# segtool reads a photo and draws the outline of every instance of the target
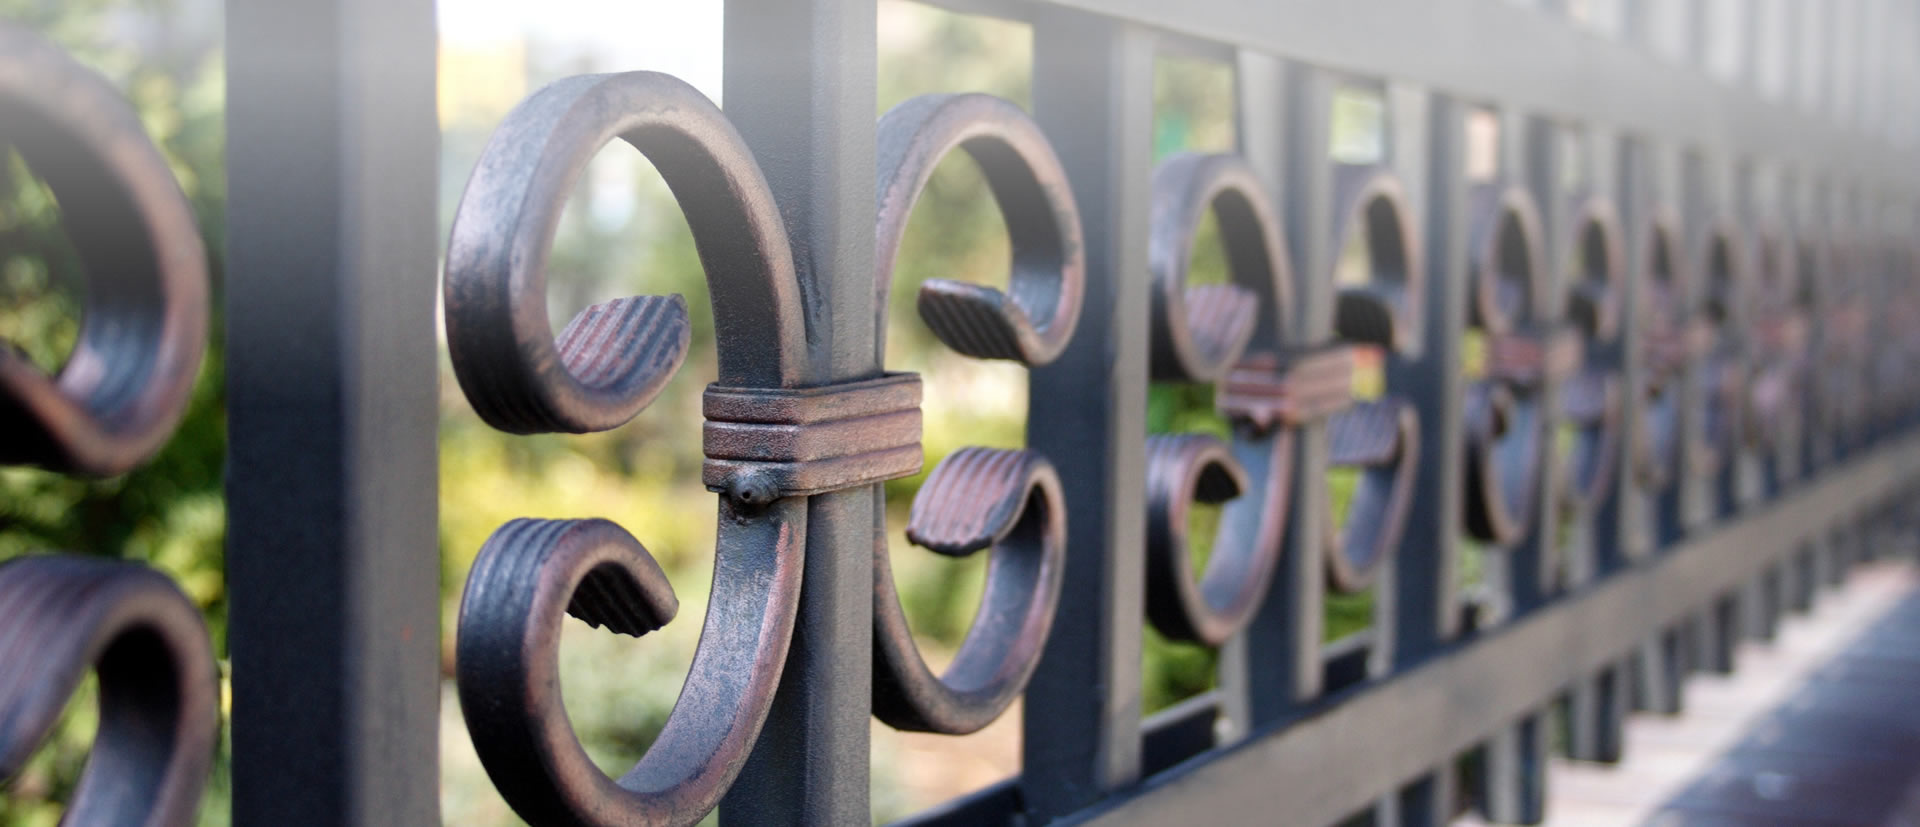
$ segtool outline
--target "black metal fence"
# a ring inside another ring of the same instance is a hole
[[[443,320],[460,387],[484,420],[507,433],[607,431],[640,413],[688,355],[689,317],[679,297],[637,297],[589,307],[557,336],[547,327],[543,268],[559,209],[588,158],[617,137],[649,155],[685,210],[712,292],[721,380],[705,394],[705,484],[719,495],[716,576],[699,652],[668,727],[632,772],[612,779],[586,758],[560,704],[555,650],[561,613],[637,636],[673,618],[673,588],[634,537],[607,520],[513,521],[489,540],[467,584],[458,633],[458,687],[470,734],[499,790],[534,824],[733,823],[868,821],[869,715],[901,729],[972,733],[1024,698],[1020,774],[910,821],[929,823],[1439,823],[1470,804],[1501,821],[1537,821],[1555,721],[1573,758],[1615,761],[1629,710],[1677,712],[1686,672],[1731,669],[1734,640],[1762,634],[1878,544],[1869,531],[1899,524],[1920,474],[1920,261],[1920,106],[1915,106],[1920,7],[1891,1],[1519,5],[1485,0],[959,2],[954,7],[1031,24],[1033,114],[983,94],[914,98],[873,125],[875,17],[873,0],[728,0],[724,112],[677,79],[648,72],[574,77],[540,90],[509,115],[472,174],[446,252]],[[288,0],[227,8],[229,224],[227,285],[233,817],[240,824],[436,822],[435,31],[431,3]],[[0,29],[0,137],[44,171],[93,274],[79,348],[55,379],[0,351],[2,459],[97,475],[126,470],[166,440],[206,336],[206,267],[172,180],[110,88],[31,35]],[[74,823],[180,823],[195,811],[217,720],[210,649],[176,590],[138,568],[40,556],[0,567],[0,776],[24,761],[89,666],[102,680],[102,732],[69,819]],[[952,667],[936,675],[912,644],[889,573],[880,482],[919,470],[919,379],[883,365],[886,295],[904,221],[935,163],[958,149],[978,162],[1008,222],[1014,273],[1007,289],[935,280],[917,295],[921,318],[954,351],[1031,368],[1026,448],[961,450],[936,467],[914,503],[908,537],[936,553],[992,555],[984,603]],[[1164,53],[1214,58],[1234,67],[1239,154],[1152,159],[1153,61]],[[1216,689],[1143,719],[1140,668],[1144,625],[1220,650]],[[1147,435],[1144,407],[1150,382],[1211,384],[1234,436]],[[1331,102],[1341,88],[1376,94],[1388,113],[1384,153],[1368,165],[1329,161]],[[1231,282],[1186,284],[1195,227],[1210,209],[1219,221]],[[1328,591],[1372,594],[1368,629],[1322,645]],[[1195,572],[1186,525],[1195,503],[1225,504],[1211,558]],[[1366,277],[1336,284],[1335,257],[1356,236],[1369,251]],[[1471,542],[1491,588],[1464,595],[1456,571]],[[1343,517],[1329,505],[1330,468],[1356,480]],[[1378,360],[1383,388],[1355,394],[1353,374]]]

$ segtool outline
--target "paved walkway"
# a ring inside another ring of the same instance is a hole
[[[1549,824],[1568,827],[1718,825],[1920,825],[1920,571],[1905,563],[1881,563],[1859,569],[1838,592],[1823,592],[1811,614],[1785,617],[1773,643],[1744,643],[1737,657],[1738,672],[1730,676],[1697,675],[1686,684],[1685,713],[1675,719],[1635,714],[1626,729],[1626,760],[1616,767],[1556,760],[1549,777]]]

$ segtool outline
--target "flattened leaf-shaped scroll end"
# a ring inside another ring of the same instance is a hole
[[[923,321],[941,342],[958,353],[977,358],[1010,360],[1029,366],[1044,364],[1058,355],[1058,351],[1042,352],[1033,323],[1024,310],[997,288],[955,280],[935,279],[923,283],[917,298],[917,309]]]

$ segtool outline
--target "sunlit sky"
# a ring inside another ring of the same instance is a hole
[[[437,8],[440,34],[444,46],[480,50],[525,39],[565,46],[567,51],[591,56],[605,70],[650,69],[676,75],[718,101],[721,95],[723,6],[721,0],[627,0],[611,3],[598,0],[439,0]]]

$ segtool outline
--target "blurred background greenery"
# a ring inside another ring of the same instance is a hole
[[[632,424],[597,436],[508,437],[488,429],[470,412],[443,358],[440,397],[443,810],[448,824],[517,824],[487,779],[467,739],[450,681],[461,584],[476,552],[495,527],[514,517],[607,517],[630,529],[666,567],[683,602],[680,621],[639,641],[568,622],[561,656],[568,711],[592,757],[616,774],[637,759],[665,721],[697,642],[712,567],[713,497],[699,486],[698,392],[713,378],[712,325],[702,276],[684,220],[647,160],[622,143],[603,149],[582,178],[559,230],[550,272],[555,327],[590,303],[621,295],[679,292],[687,296],[695,325],[693,357],[664,395]],[[525,95],[559,76],[649,67],[673,72],[719,99],[719,2],[590,4],[584,0],[555,0],[530,10],[508,0],[441,0],[442,229],[450,221],[466,178],[493,127]],[[174,439],[151,464],[120,478],[87,482],[25,469],[0,469],[0,558],[53,549],[141,559],[169,573],[205,611],[217,651],[225,650],[222,353],[217,303],[212,345],[191,409]],[[211,0],[0,0],[0,18],[44,32],[124,90],[181,181],[206,237],[218,296],[223,238],[223,73],[219,4]],[[1017,366],[964,359],[939,346],[911,309],[917,283],[935,275],[1005,285],[1009,252],[1002,220],[972,160],[958,153],[940,166],[914,212],[900,256],[888,334],[889,368],[924,373],[926,469],[963,444],[1022,445],[1026,376]],[[52,197],[13,152],[0,147],[0,337],[53,370],[71,347],[83,283]],[[878,114],[915,94],[983,90],[1030,107],[1031,33],[1023,24],[959,15],[900,0],[881,0]],[[904,735],[874,726],[875,818],[899,816],[1007,776],[1017,769],[1018,717],[1011,714],[984,733],[959,739]],[[901,526],[923,475],[888,484],[889,533],[903,602],[928,660],[944,664],[964,636],[981,592],[984,559],[952,560],[907,547]],[[1156,73],[1155,153],[1233,150],[1233,73],[1224,63],[1164,56]],[[53,825],[78,776],[94,726],[90,690],[81,691],[57,736],[0,797],[0,824]],[[1143,665],[1148,712],[1205,690],[1215,681],[1212,651],[1163,641],[1149,629]],[[1150,430],[1228,433],[1206,386],[1155,385],[1150,401]],[[1336,105],[1336,156],[1379,156],[1383,114],[1377,95],[1353,91]],[[1365,594],[1328,598],[1328,638],[1363,628],[1372,612]],[[1209,221],[1194,255],[1193,279],[1200,283],[1225,280],[1225,261]],[[201,823],[226,823],[224,748]],[[1207,538],[1218,509],[1199,509],[1195,536]],[[1364,248],[1343,257],[1343,268],[1365,272]],[[1334,501],[1344,503],[1352,478],[1334,476]]]

